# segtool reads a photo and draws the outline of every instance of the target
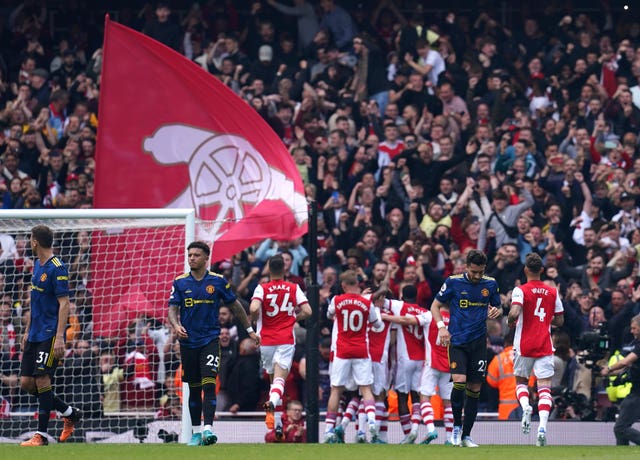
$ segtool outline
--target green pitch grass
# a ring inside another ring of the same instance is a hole
[[[505,446],[491,445],[473,449],[438,445],[431,446],[409,445],[295,445],[221,444],[212,446],[195,448],[174,444],[167,445],[157,444],[76,444],[54,445],[38,448],[22,448],[16,445],[0,444],[0,458],[10,460],[32,459],[49,460],[115,460],[175,460],[186,459],[193,460],[214,458],[232,460],[278,460],[287,459],[322,460],[399,460],[410,459],[423,460],[428,457],[441,459],[482,460],[494,460],[498,458],[520,458],[524,459],[538,457],[546,459],[638,459],[639,447],[593,446],[549,446],[542,448],[531,446]]]

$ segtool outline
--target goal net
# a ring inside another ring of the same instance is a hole
[[[192,210],[160,209],[156,210],[37,210],[0,212],[0,390],[0,440],[26,438],[37,428],[37,398],[20,390],[19,375],[21,354],[20,345],[26,319],[30,313],[30,292],[33,261],[29,241],[31,227],[43,223],[54,230],[54,252],[68,267],[71,305],[66,337],[67,351],[55,374],[53,389],[58,396],[83,412],[83,421],[74,437],[78,441],[96,440],[134,429],[134,435],[144,436],[144,426],[154,420],[179,420],[181,416],[181,383],[178,375],[179,353],[169,342],[170,334],[166,322],[168,296],[173,278],[186,269],[185,247],[194,237],[195,218]],[[53,414],[48,433],[57,438],[62,424],[60,417]]]

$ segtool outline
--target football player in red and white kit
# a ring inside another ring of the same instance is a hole
[[[432,356],[427,357],[423,371],[420,389],[420,395],[421,403],[420,407],[423,420],[428,432],[427,438],[422,443],[427,444],[436,439],[434,419],[434,414],[430,399],[436,394],[436,387],[443,403],[444,413],[444,424],[447,437],[447,443],[450,443],[453,426],[453,416],[450,398],[453,387],[448,358],[448,349],[438,341],[438,328],[435,322],[431,321],[428,328],[428,340]],[[441,304],[440,311],[443,321],[448,328],[450,316],[447,304]]]
[[[269,430],[275,429],[275,435],[277,442],[284,438],[281,419],[282,411],[282,396],[284,392],[285,381],[291,368],[295,347],[295,338],[293,330],[295,322],[307,318],[312,314],[307,298],[298,284],[284,281],[285,271],[284,259],[279,253],[269,259],[268,266],[270,281],[256,286],[250,305],[250,312],[252,317],[257,323],[258,334],[262,337],[261,348],[261,355],[262,365],[269,375],[272,382],[269,393],[269,399],[264,406],[266,413],[265,422]]]
[[[335,296],[330,302],[327,314],[328,318],[334,320],[333,331],[333,341],[332,348],[335,353],[330,372],[331,389],[325,422],[325,442],[330,443],[337,442],[334,430],[340,399],[346,385],[353,381],[359,388],[365,408],[371,441],[375,442],[377,438],[374,397],[371,388],[373,381],[372,367],[368,344],[367,323],[372,323],[377,327],[381,327],[382,323],[371,300],[360,295],[360,289],[356,272],[352,270],[347,270],[339,276],[344,294]]]
[[[413,322],[397,326],[396,345],[397,368],[395,382],[395,389],[398,394],[398,408],[400,421],[405,437],[400,444],[412,444],[416,439],[421,418],[419,398],[420,382],[426,354],[425,349],[425,334],[422,326]],[[405,285],[402,290],[402,301],[392,300],[390,309],[394,316],[411,316],[418,317],[428,311],[416,304],[417,290],[414,285]],[[410,412],[408,405],[408,394],[412,393],[412,407]]]
[[[368,327],[369,352],[372,362],[373,381],[372,390],[375,399],[377,436],[376,443],[387,444],[388,422],[388,412],[385,403],[390,384],[389,366],[389,350],[391,334],[391,323],[383,321],[379,327],[370,323]],[[350,422],[357,416],[358,424],[357,442],[366,442],[366,414],[360,398],[356,393],[348,403],[341,422],[336,424],[335,433],[339,444],[344,442],[344,435]],[[389,313],[390,302],[383,297],[379,297],[374,303],[378,316],[382,313]],[[363,297],[370,298],[371,294],[364,294]],[[349,384],[346,390],[351,390]]]
[[[377,326],[371,323],[369,327],[369,350],[372,361],[373,377],[372,391],[375,399],[376,415],[376,426],[378,433],[378,443],[387,443],[388,421],[388,411],[385,403],[390,384],[390,377],[389,373],[390,361],[389,350],[391,335],[391,324],[387,322],[382,322],[382,324]],[[389,312],[390,304],[388,300],[383,298],[381,302],[376,301],[375,303],[380,313],[385,313]]]
[[[403,326],[411,326],[423,328],[425,354],[424,365],[422,369],[419,388],[420,398],[419,408],[423,423],[427,426],[428,434],[421,444],[429,444],[438,437],[434,422],[434,415],[430,400],[431,396],[435,395],[437,386],[445,408],[445,426],[449,439],[453,426],[453,418],[450,401],[452,385],[448,359],[447,347],[440,345],[438,341],[438,329],[432,318],[430,311],[426,311],[416,316],[410,313],[403,316],[397,316],[383,315],[383,320],[393,322]],[[448,326],[449,318],[448,308],[444,304],[440,310],[443,322]],[[417,425],[412,424],[412,430],[417,436]]]
[[[516,396],[523,409],[522,426],[523,433],[529,433],[532,409],[529,403],[529,396],[527,382],[532,370],[538,381],[538,410],[540,420],[536,444],[543,447],[546,443],[546,427],[552,404],[550,385],[554,374],[553,349],[550,331],[551,326],[560,327],[564,322],[563,307],[557,289],[541,281],[541,276],[544,269],[541,257],[535,253],[531,253],[526,256],[524,270],[528,282],[512,291],[511,307],[508,317],[508,322],[511,327],[516,326],[514,342],[514,372],[516,376]]]

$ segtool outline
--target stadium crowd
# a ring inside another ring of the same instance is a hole
[[[357,271],[362,288],[387,285],[395,299],[407,284],[417,287],[417,303],[427,309],[446,276],[463,271],[468,250],[481,249],[488,255],[487,273],[498,281],[506,315],[512,288],[524,281],[523,262],[528,252],[540,253],[547,268],[544,279],[562,292],[566,321],[554,334],[557,362],[555,387],[562,387],[566,406],[557,417],[596,417],[588,401],[604,386],[581,355],[604,359],[630,342],[629,319],[640,311],[640,151],[640,25],[633,11],[614,10],[606,0],[583,12],[523,4],[506,25],[495,10],[474,5],[472,10],[426,12],[420,2],[383,0],[364,2],[331,0],[282,2],[209,0],[187,4],[115,2],[111,17],[174,48],[215,76],[260,113],[288,147],[301,175],[307,196],[318,204],[321,339],[320,343],[321,409],[327,407],[330,322],[325,315],[329,299],[339,292],[338,275],[348,268]],[[0,9],[0,141],[3,209],[80,208],[92,206],[101,64],[101,24],[104,12],[84,2],[27,1],[4,1]],[[161,416],[179,416],[179,348],[163,317],[136,319],[117,341],[91,336],[90,234],[65,235],[64,258],[72,276],[74,310],[68,335],[69,355],[59,371],[71,388],[93,386],[94,391],[70,392],[83,410],[96,415],[133,407],[153,408]],[[17,392],[21,315],[28,312],[29,250],[24,238],[4,233],[0,238],[1,396],[14,410],[33,409],[33,401]],[[259,409],[269,385],[260,371],[258,352],[226,307],[221,309],[222,368],[219,383],[218,410],[247,411]],[[247,306],[256,285],[265,281],[265,261],[276,252],[284,255],[288,280],[306,286],[310,269],[306,243],[302,240],[263,242],[213,267],[228,278]],[[287,386],[287,398],[302,401],[305,375],[304,327],[296,328],[299,348]],[[507,318],[490,321],[488,348],[492,356],[504,352]],[[498,376],[484,387],[480,409],[498,411]],[[593,349],[584,332],[595,331],[609,338],[607,350]]]

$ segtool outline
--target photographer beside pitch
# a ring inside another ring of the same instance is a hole
[[[546,446],[546,427],[553,400],[551,394],[551,380],[554,374],[554,366],[553,349],[550,331],[551,326],[559,327],[564,323],[563,306],[557,290],[540,280],[544,269],[541,257],[536,253],[530,253],[526,256],[524,270],[527,280],[524,285],[514,288],[512,292],[511,307],[508,317],[508,325],[515,327],[514,348],[514,371],[516,378],[516,396],[523,410],[522,423],[522,432],[527,435],[530,431],[532,408],[529,403],[529,392],[527,384],[532,371],[538,380],[538,409],[540,420],[537,435],[536,446]]]
[[[640,446],[640,432],[631,426],[640,419],[640,362],[637,360],[640,355],[640,315],[636,315],[631,319],[630,326],[630,331],[634,338],[633,344],[634,348],[629,354],[619,361],[609,366],[603,368],[601,371],[601,376],[608,376],[611,372],[616,374],[628,368],[632,385],[629,395],[625,397],[619,408],[619,414],[614,426],[614,432],[617,445],[629,445],[629,441]]]

